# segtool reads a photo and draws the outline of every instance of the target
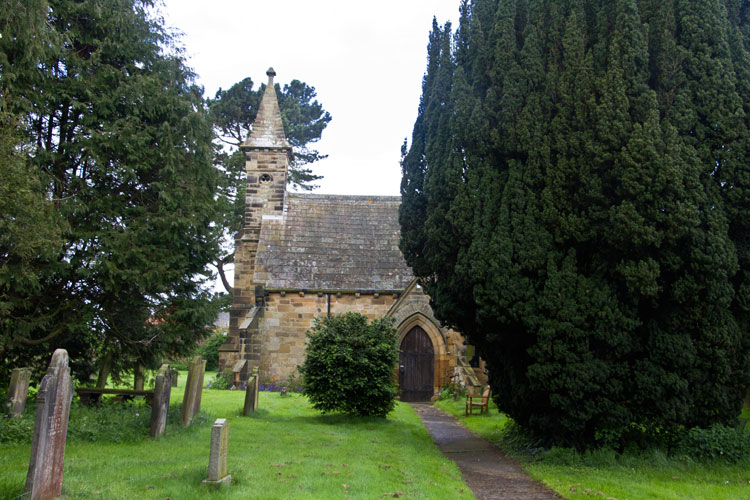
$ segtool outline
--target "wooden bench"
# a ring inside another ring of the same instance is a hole
[[[87,406],[100,404],[102,395],[107,394],[117,395],[121,401],[125,401],[130,400],[137,396],[145,396],[147,404],[151,405],[153,400],[154,390],[133,390],[123,389],[101,388],[92,388],[84,387],[82,388],[77,388],[76,391],[80,399],[82,404]]]
[[[490,390],[489,385],[484,391],[481,396],[471,395],[466,394],[466,406],[465,415],[467,416],[472,414],[474,408],[476,407],[480,409],[480,416],[484,413],[488,413],[488,404],[490,396]],[[480,400],[475,402],[474,400]]]

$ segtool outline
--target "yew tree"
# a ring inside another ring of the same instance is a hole
[[[568,0],[463,1],[458,31],[434,25],[428,48],[428,65],[412,141],[402,159],[401,249],[430,294],[437,317],[466,334],[487,362],[498,407],[546,442],[583,447],[614,441],[625,442],[634,428],[653,435],[735,421],[750,382],[749,327],[750,313],[750,131],[750,57],[749,1]]]
[[[188,352],[217,313],[206,284],[210,276],[209,264],[218,250],[220,210],[216,201],[220,175],[213,165],[212,126],[193,72],[186,66],[178,44],[162,22],[153,0],[81,1],[39,0],[13,3],[0,14],[0,87],[3,91],[2,152],[3,173],[14,172],[14,199],[1,202],[13,211],[0,224],[15,231],[3,234],[0,244],[0,361],[11,367],[26,364],[45,365],[52,350],[64,346],[71,355],[73,369],[81,378],[96,368],[102,358],[109,359],[115,372],[139,365],[155,365],[164,356]],[[33,238],[50,234],[47,244],[36,244]],[[29,224],[22,232],[17,226],[20,222]]]

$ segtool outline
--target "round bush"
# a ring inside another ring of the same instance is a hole
[[[317,318],[312,327],[307,333],[308,341],[304,363],[300,368],[303,378],[303,392],[309,399],[313,407],[322,412],[342,412],[353,415],[385,417],[394,407],[396,392],[395,368],[398,360],[397,336],[390,320],[378,319],[369,322],[365,315],[349,312],[338,316]]]

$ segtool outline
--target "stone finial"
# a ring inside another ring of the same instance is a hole
[[[274,83],[273,80],[276,75],[276,74],[275,70],[271,67],[270,66],[266,73],[268,77],[268,86],[273,86]]]

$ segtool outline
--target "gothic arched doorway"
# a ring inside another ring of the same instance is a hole
[[[399,386],[402,401],[429,401],[433,395],[434,373],[434,351],[432,342],[426,332],[420,326],[415,326],[405,335],[401,343],[399,359]]]

